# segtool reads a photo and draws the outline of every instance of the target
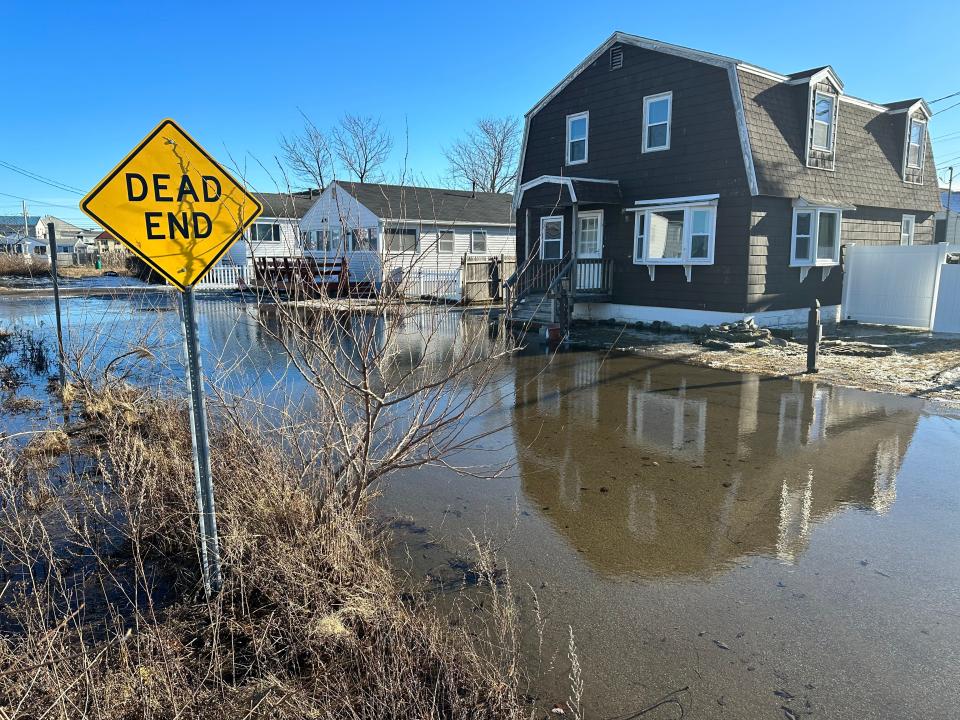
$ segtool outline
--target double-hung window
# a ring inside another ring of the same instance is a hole
[[[647,265],[664,264],[693,265],[698,264],[712,264],[714,260],[716,217],[716,202],[686,203],[638,208],[635,217],[634,263]]]
[[[672,91],[660,94],[648,96],[643,99],[643,131],[642,152],[649,152],[670,149],[670,130],[672,111]]]
[[[485,230],[474,230],[471,234],[471,254],[486,254],[487,250],[487,234]]]
[[[831,266],[839,263],[842,210],[837,208],[805,207],[794,209],[791,248],[791,266],[801,267],[806,266]]]
[[[915,215],[902,215],[900,243],[902,245],[914,245],[915,221]]]
[[[437,233],[437,252],[443,254],[450,254],[454,253],[455,249],[454,234],[453,230],[439,230]]]
[[[920,169],[922,166],[923,156],[924,138],[926,130],[926,123],[921,120],[910,118],[907,156],[907,166],[911,168]]]
[[[583,163],[587,162],[588,154],[589,112],[583,112],[567,116],[566,123],[566,164],[570,165]]]
[[[812,123],[812,146],[814,150],[831,151],[833,147],[834,105],[836,101],[835,97],[826,93],[816,92],[815,96]]]
[[[272,242],[280,242],[280,228],[279,224],[263,223],[255,223],[250,230],[250,240],[253,246],[255,247],[263,243]]]
[[[542,260],[560,260],[563,255],[563,216],[549,216],[541,218],[540,223],[540,256]]]

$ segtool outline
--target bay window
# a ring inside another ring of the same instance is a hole
[[[637,208],[635,217],[634,264],[675,264],[679,265],[712,264],[714,255],[716,216],[716,201],[705,203],[679,203]]]
[[[566,164],[570,165],[583,163],[587,162],[588,154],[588,138],[589,112],[582,112],[567,116],[566,123]]]
[[[820,266],[831,266],[839,263],[842,212],[839,208],[819,207],[794,208],[791,247],[791,266],[799,267],[815,265]]]
[[[540,256],[542,260],[560,260],[563,255],[563,216],[549,216],[541,218],[540,223]]]

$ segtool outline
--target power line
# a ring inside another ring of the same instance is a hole
[[[2,160],[0,160],[0,166],[4,167],[31,179],[48,185],[57,189],[81,195],[85,194],[83,191],[71,186],[22,168]]]
[[[960,91],[957,91],[939,98],[934,100],[929,101],[928,104],[932,104],[960,95]]]
[[[21,196],[0,192],[0,196],[13,198],[19,200],[37,204],[43,206],[64,208],[74,210],[78,209],[78,206],[74,205],[68,205],[53,203],[27,198]]]
[[[942,135],[937,136],[930,138],[933,140],[937,140],[941,139],[960,135],[960,131],[956,131],[948,133]]]
[[[957,107],[960,106],[960,102],[959,102],[952,105],[937,111],[931,115],[934,116],[940,114],[949,110]]]

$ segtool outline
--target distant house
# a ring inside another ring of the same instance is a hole
[[[127,247],[115,238],[109,231],[104,231],[93,237],[93,251],[98,253],[125,252]]]
[[[248,229],[244,234],[243,240],[236,243],[224,257],[223,263],[236,265],[251,265],[255,257],[290,257],[299,256],[302,252],[300,225],[301,219],[317,199],[318,191],[300,193],[253,193],[263,207],[263,213]]]
[[[8,215],[0,215],[0,236],[6,236],[17,235],[23,237],[37,238],[42,236],[41,233],[42,218],[38,216]]]
[[[101,229],[85,229],[51,215],[47,215],[42,217],[37,230],[39,238],[48,240],[48,226],[53,223],[58,253],[93,252],[96,245],[95,238],[101,233]]]
[[[514,256],[515,225],[511,194],[476,192],[426,187],[335,181],[328,186],[301,220],[305,254],[315,257],[347,259],[351,281],[376,283],[414,268],[450,272],[459,268],[464,256]]]
[[[804,323],[808,306],[818,298],[828,320],[840,317],[844,244],[933,243],[935,214],[940,207],[934,159],[927,133],[931,112],[922,98],[880,105],[848,95],[838,74],[829,65],[786,75],[730,58],[617,32],[607,39],[527,113],[515,204],[518,209],[517,255],[530,262],[517,280],[518,294],[539,297],[560,277],[571,277],[575,316],[641,321],[662,320],[683,324],[713,323],[751,316],[770,325]]]
[[[945,242],[951,244],[960,244],[960,191],[953,190],[953,192],[941,191],[941,208],[936,215],[936,231],[935,236],[937,242]]]

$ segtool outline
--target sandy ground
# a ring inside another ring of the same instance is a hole
[[[820,354],[818,364],[819,372],[815,375],[806,374],[806,344],[802,341],[790,341],[784,346],[773,345],[759,348],[738,344],[731,350],[714,350],[701,347],[692,336],[680,334],[657,334],[628,327],[604,325],[577,325],[571,333],[571,342],[576,346],[606,349],[616,352],[629,352],[645,356],[669,358],[703,366],[770,376],[788,376],[843,386],[932,399],[960,407],[960,335],[936,335],[916,330],[874,326],[844,325],[824,329],[824,338],[888,345],[896,351],[887,357],[863,357],[840,354],[826,349]]]

